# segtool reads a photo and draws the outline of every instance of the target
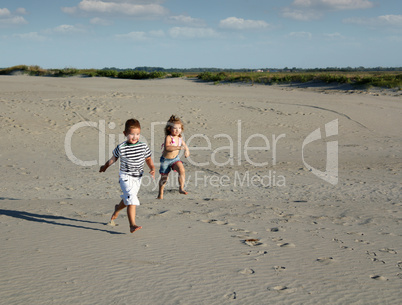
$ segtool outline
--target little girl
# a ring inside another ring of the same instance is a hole
[[[186,195],[188,193],[184,190],[185,176],[185,170],[183,165],[179,158],[179,154],[180,150],[185,150],[184,155],[186,158],[190,155],[189,150],[187,146],[183,140],[181,134],[184,129],[183,124],[179,118],[172,114],[165,127],[165,140],[163,146],[163,151],[162,155],[160,159],[160,171],[161,177],[159,183],[159,190],[158,199],[163,199],[164,188],[166,184],[168,179],[168,175],[172,169],[178,172],[179,192]]]

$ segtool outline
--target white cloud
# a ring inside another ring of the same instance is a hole
[[[165,33],[161,30],[154,30],[152,31],[147,32],[139,31],[135,31],[125,34],[117,34],[114,36],[118,39],[127,40],[140,41],[144,41],[149,40],[153,38],[160,38],[165,36]]]
[[[283,8],[282,13],[283,17],[301,21],[308,21],[315,20],[319,19],[323,17],[325,12],[347,10],[367,9],[374,7],[374,2],[367,0],[294,0],[290,7]]]
[[[0,17],[7,17],[11,15],[10,11],[6,8],[0,8]]]
[[[13,36],[24,40],[35,41],[42,42],[46,40],[47,38],[44,36],[39,35],[37,32],[29,32],[31,33],[18,34],[14,34]]]
[[[26,9],[24,8],[17,8],[16,11],[17,14],[26,15],[27,13]]]
[[[301,39],[310,39],[312,38],[312,34],[309,32],[292,32],[288,34],[288,37],[292,38]]]
[[[152,30],[154,31],[149,31],[149,35],[153,37],[158,37],[156,38],[164,37],[165,35],[164,31],[162,30]]]
[[[384,15],[378,17],[379,22],[384,25],[398,26],[402,26],[402,15]]]
[[[283,17],[284,17],[300,21],[307,21],[320,19],[323,15],[322,13],[315,11],[300,10],[296,10],[288,8],[285,8],[282,13]]]
[[[344,19],[343,22],[345,23],[349,23],[368,26],[375,26],[373,27],[381,26],[398,27],[402,27],[402,15],[383,15],[378,17],[370,18],[357,18],[359,17]]]
[[[184,24],[188,26],[205,26],[206,24],[204,20],[196,18],[193,18],[189,16],[181,15],[177,15],[179,16],[171,16],[166,20],[171,23]]]
[[[71,33],[80,33],[84,32],[84,30],[72,25],[71,25],[63,24],[65,25],[61,25],[53,29],[53,32],[56,33],[68,34]]]
[[[264,29],[269,27],[269,24],[264,21],[260,20],[247,20],[240,18],[234,17],[230,17],[220,21],[219,26],[224,29],[245,30]]]
[[[29,23],[21,16],[12,16],[10,17],[4,18],[0,18],[0,26],[3,25],[7,26],[8,25],[21,25]]]
[[[112,22],[108,20],[107,20],[97,17],[90,19],[90,23],[96,25],[100,25],[107,26],[112,24]]]
[[[219,35],[214,29],[208,28],[202,28],[182,27],[174,27],[169,30],[169,35],[173,38],[215,38],[219,36]]]
[[[394,42],[393,43],[395,42],[400,43],[402,42],[402,36],[390,36],[385,38],[390,42]]]
[[[158,3],[162,3],[166,1],[167,0],[100,0],[104,2],[122,3],[128,3],[143,4],[147,4],[154,3],[154,4]]]
[[[142,41],[147,40],[146,33],[141,31],[136,31],[125,34],[116,34],[115,37],[119,39],[127,39],[137,41]]]
[[[320,10],[344,10],[365,9],[370,8],[374,6],[374,2],[367,0],[294,0],[292,5],[300,7],[313,8]]]
[[[130,3],[126,1],[122,2],[118,1],[113,1],[89,0],[82,0],[78,5],[78,9],[85,12],[92,13],[115,14],[119,14],[131,16],[145,17],[156,16],[161,16],[167,14],[168,10],[158,4],[140,4]],[[71,7],[69,10],[71,11]]]
[[[28,23],[25,19],[24,17],[12,14],[7,8],[0,8],[0,26],[22,25]],[[19,10],[21,14],[22,12],[22,11],[18,9],[17,8],[17,13]]]
[[[345,39],[345,37],[339,33],[337,32],[335,33],[330,33],[324,34],[324,37],[328,39],[329,40],[336,40]]]
[[[77,12],[77,7],[62,7],[61,10],[65,13],[69,14],[73,14]]]

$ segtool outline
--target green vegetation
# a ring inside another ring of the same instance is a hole
[[[73,76],[102,77],[130,79],[180,78],[178,77],[197,78],[200,80],[217,84],[224,83],[229,83],[274,84],[322,83],[331,84],[350,84],[357,87],[366,88],[374,87],[393,88],[402,88],[402,68],[384,68],[380,67],[365,69],[364,67],[350,68],[302,69],[291,68],[264,70],[267,72],[255,71],[248,69],[228,69],[206,68],[178,69],[166,69],[159,67],[137,67],[133,69],[103,68],[105,69],[77,69],[73,68],[55,69],[43,69],[38,66],[32,66],[20,65],[7,68],[0,69],[0,75],[27,74],[25,75],[40,76],[67,77]]]
[[[292,72],[258,72],[236,73],[229,73],[221,72],[215,73],[207,72],[203,72],[197,75],[197,78],[204,81],[214,82],[216,84],[220,82],[236,82],[256,84],[284,84],[297,83],[318,82],[329,84],[333,83],[342,84],[350,84],[356,86],[360,86],[363,88],[377,87],[392,88],[402,88],[402,72],[354,72],[350,73],[344,72],[335,72],[331,73],[327,72],[320,73]]]
[[[18,65],[20,66],[16,66],[8,68],[0,69],[0,75],[6,75],[15,74],[19,73],[24,74],[36,76],[43,76],[47,74],[47,70],[42,69],[38,66],[32,66]]]
[[[181,73],[176,73],[168,74],[162,71],[152,71],[148,72],[143,70],[128,69],[119,71],[118,70],[106,69],[99,70],[93,69],[77,69],[73,68],[55,69],[43,69],[37,66],[32,66],[21,65],[8,68],[0,69],[0,75],[27,74],[25,75],[42,76],[65,77],[76,76],[99,77],[121,78],[128,79],[150,79],[170,77],[180,77],[185,76]]]

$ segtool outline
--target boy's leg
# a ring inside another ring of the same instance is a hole
[[[123,200],[121,200],[119,204],[115,205],[115,210],[113,214],[112,215],[111,220],[113,220],[117,218],[120,211],[126,207]]]
[[[130,226],[130,232],[133,233],[138,230],[142,228],[141,226],[137,226],[135,222],[136,210],[136,205],[128,205],[127,208],[127,213]]]
[[[185,170],[183,165],[182,162],[178,162],[174,164],[173,169],[177,171],[179,176],[178,178],[179,186],[179,191],[182,195],[183,194],[187,195],[187,193],[184,189],[185,179]]]
[[[161,174],[160,180],[159,183],[159,191],[157,199],[163,199],[164,188],[167,182],[168,178],[168,174]]]

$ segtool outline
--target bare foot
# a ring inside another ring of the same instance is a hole
[[[163,199],[163,195],[158,195],[157,199]]]
[[[113,220],[117,218],[119,213],[119,205],[117,205],[119,204],[115,205],[115,210],[113,214],[112,215],[111,220]]]
[[[188,193],[184,190],[179,190],[180,194],[182,194],[187,195]]]
[[[136,231],[140,230],[142,227],[143,226],[139,226],[135,225],[134,226],[130,226],[130,232],[133,233]]]

